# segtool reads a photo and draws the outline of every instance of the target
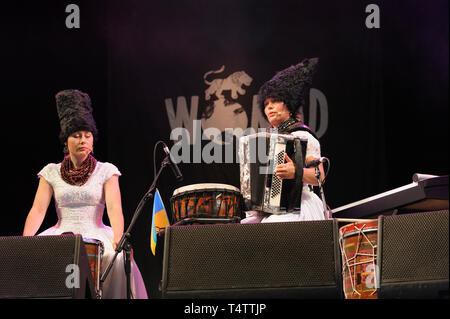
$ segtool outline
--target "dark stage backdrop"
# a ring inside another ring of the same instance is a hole
[[[410,183],[413,173],[448,175],[448,1],[191,1],[47,1],[5,5],[2,11],[1,86],[2,90],[4,166],[3,217],[0,227],[0,236],[20,235],[38,183],[36,175],[46,163],[62,161],[62,148],[58,142],[59,125],[53,96],[61,89],[77,88],[91,95],[100,138],[94,149],[97,160],[115,163],[123,174],[120,179],[126,227],[139,201],[151,184],[154,174],[153,149],[159,139],[173,149],[180,128],[185,129],[188,147],[177,153],[185,180],[178,184],[169,168],[164,170],[157,184],[169,214],[169,200],[175,188],[196,183],[223,183],[239,187],[239,168],[236,158],[236,136],[228,146],[219,147],[201,133],[224,138],[224,130],[229,127],[236,135],[249,128],[257,129],[268,125],[255,104],[258,88],[277,72],[308,57],[320,57],[320,62],[306,106],[300,110],[306,123],[319,135],[323,156],[330,158],[332,164],[325,186],[326,201],[333,208]],[[161,275],[161,250],[154,258],[150,251],[151,202],[145,208],[132,233],[136,259],[152,297],[160,297],[157,288]],[[80,9],[80,28],[66,28],[66,5],[76,3]],[[368,28],[365,21],[372,13],[365,10],[370,3],[379,7],[380,28]],[[52,202],[40,231],[55,224],[56,216]],[[162,147],[157,147],[155,166],[159,168],[163,155]]]

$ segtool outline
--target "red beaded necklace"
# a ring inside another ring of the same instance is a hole
[[[69,184],[74,185],[81,186],[85,184],[96,167],[97,161],[93,156],[89,155],[79,168],[75,168],[71,160],[69,155],[67,155],[62,162],[60,171],[63,180]]]

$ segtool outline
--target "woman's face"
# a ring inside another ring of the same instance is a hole
[[[77,157],[81,158],[86,157],[92,152],[93,148],[93,134],[89,131],[77,131],[72,134],[68,137],[67,144],[68,149],[70,154]]]
[[[264,102],[264,111],[267,118],[269,122],[273,127],[277,127],[282,123],[290,118],[290,112],[285,103],[281,101],[277,100],[273,98],[267,98]]]

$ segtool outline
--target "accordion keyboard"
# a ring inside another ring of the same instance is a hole
[[[271,188],[270,195],[270,204],[274,206],[279,206],[280,204],[281,197],[282,191],[282,180],[275,175],[277,174],[272,174]],[[286,144],[277,144],[275,151],[275,153],[273,167],[274,170],[280,164],[284,163],[285,145]]]

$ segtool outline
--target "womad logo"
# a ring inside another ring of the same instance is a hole
[[[203,84],[206,88],[202,95],[182,96],[164,99],[169,122],[171,128],[170,139],[175,142],[171,149],[171,159],[177,163],[235,163],[239,161],[236,140],[242,136],[252,134],[261,131],[265,131],[269,124],[257,103],[257,87],[252,87],[253,79],[248,73],[243,70],[226,75],[224,65],[218,69],[206,71],[203,77]],[[309,119],[304,119],[302,107],[298,111],[303,117],[306,124],[320,137],[326,132],[328,125],[328,108],[326,96],[317,89],[311,88],[309,94]]]

